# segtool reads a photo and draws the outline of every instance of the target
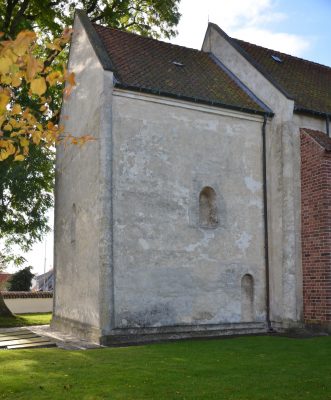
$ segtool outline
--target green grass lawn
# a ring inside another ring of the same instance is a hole
[[[49,324],[52,316],[52,313],[38,313],[34,314],[17,314],[12,317],[4,317],[0,316],[0,328],[18,327],[23,326],[42,325]]]
[[[69,351],[54,349],[16,350],[17,351],[0,350],[0,399],[12,400],[29,399],[67,399],[94,400],[105,399],[138,400],[143,399],[170,400],[174,399],[261,400],[331,400],[331,337],[322,337],[310,339],[292,339],[281,337],[242,337],[233,339],[187,341],[130,347],[77,351]]]

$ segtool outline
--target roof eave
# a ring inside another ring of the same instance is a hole
[[[302,114],[308,114],[325,118],[326,117],[327,117],[331,118],[331,113],[324,112],[316,110],[314,110],[299,106],[295,105],[294,108],[294,112]]]
[[[125,84],[119,82],[115,82],[114,87],[121,89],[150,94],[162,96],[180,100],[188,101],[190,102],[209,105],[221,108],[229,109],[240,112],[263,116],[267,115],[269,117],[273,117],[275,114],[260,110],[255,110],[248,108],[224,103],[195,97],[191,97],[179,94],[176,94],[160,90],[161,89],[147,88]]]

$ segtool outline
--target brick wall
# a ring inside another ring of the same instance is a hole
[[[331,154],[330,150],[331,140],[324,134],[319,132],[301,129],[301,165],[302,237],[303,294],[304,302],[304,319],[306,324],[322,325],[331,329]]]

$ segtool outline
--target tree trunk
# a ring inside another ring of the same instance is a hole
[[[6,305],[1,292],[0,290],[0,317],[3,316],[7,316],[5,317],[12,316],[14,315],[12,313]]]

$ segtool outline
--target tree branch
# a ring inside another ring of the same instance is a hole
[[[92,1],[89,7],[87,8],[86,13],[88,14],[92,13],[95,9],[97,5],[98,0],[92,0]]]
[[[102,19],[105,15],[106,14],[102,13],[100,15],[95,17],[91,19],[91,22],[96,22]]]
[[[52,7],[57,5],[63,0],[55,0],[57,1],[52,1],[49,3],[49,7]]]
[[[24,0],[22,5],[21,6],[19,11],[14,18],[11,24],[10,33],[10,35],[13,35],[15,33],[15,29],[18,24],[23,17],[26,10],[30,2],[30,0]]]
[[[14,5],[12,1],[13,0],[8,0],[5,14],[4,23],[2,29],[3,31],[7,32],[9,28],[11,17],[12,19],[13,8],[14,10]]]

